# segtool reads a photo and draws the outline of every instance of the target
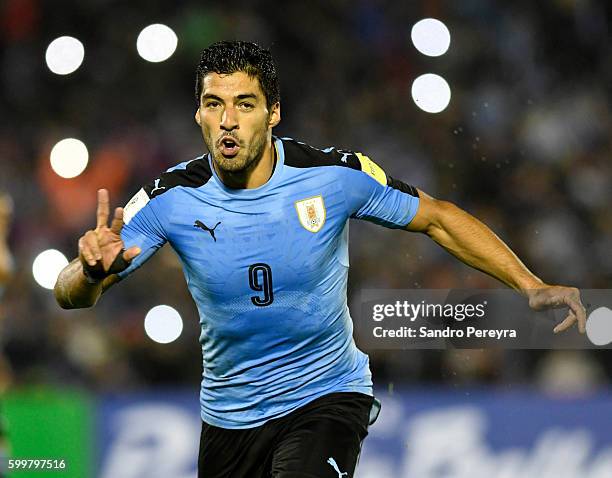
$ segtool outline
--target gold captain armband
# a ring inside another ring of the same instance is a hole
[[[368,157],[358,152],[355,153],[359,160],[361,165],[361,170],[370,176],[378,182],[383,185],[387,185],[387,178],[386,174],[383,169]]]

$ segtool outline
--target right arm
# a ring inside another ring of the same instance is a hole
[[[98,193],[97,224],[96,229],[88,231],[78,240],[79,256],[63,269],[59,275],[54,290],[55,298],[61,307],[67,309],[91,307],[95,304],[103,292],[120,279],[117,273],[127,268],[133,258],[141,252],[140,247],[134,246],[124,251],[124,243],[120,235],[123,227],[123,208],[116,208],[112,222],[108,228],[108,220],[110,212],[108,191],[102,188]]]
[[[79,258],[75,258],[67,267],[63,269],[59,276],[54,289],[54,294],[57,301],[60,306],[65,309],[87,308],[95,305],[102,293],[119,280],[119,277],[115,274],[109,276],[97,283],[93,284],[89,283],[84,273],[83,266]]]

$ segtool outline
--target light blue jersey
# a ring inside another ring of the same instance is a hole
[[[138,192],[125,208],[125,226],[121,234],[126,247],[139,246],[143,251],[120,276],[125,277],[139,267],[167,241],[174,248],[182,263],[187,284],[199,311],[203,360],[203,374],[200,398],[202,419],[212,425],[225,428],[251,428],[283,416],[319,397],[334,392],[357,392],[372,395],[372,384],[367,355],[357,349],[352,336],[353,326],[347,305],[348,247],[348,218],[364,219],[393,228],[405,227],[415,215],[419,204],[418,194],[414,188],[387,176],[377,165],[364,155],[331,148],[320,150],[288,138],[274,138],[278,162],[268,183],[254,189],[230,189],[222,183],[211,166],[211,156],[204,156],[170,169]]]

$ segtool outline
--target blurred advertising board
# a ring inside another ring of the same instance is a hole
[[[609,478],[612,474],[612,390],[585,398],[555,399],[528,391],[504,392],[488,389],[403,389],[376,394],[383,404],[378,421],[372,426],[362,452],[357,478]],[[94,476],[101,478],[195,478],[200,426],[197,397],[193,392],[166,391],[152,393],[99,396],[95,401],[78,394],[51,392],[9,397],[2,405],[9,422],[13,456],[66,456],[69,465],[64,474],[21,473],[8,476]],[[97,452],[93,461],[91,449]]]
[[[467,389],[460,391],[396,391],[392,394],[378,394],[384,407],[364,446],[358,478],[392,477],[445,478],[602,478],[612,476],[612,394],[608,393],[581,399],[552,399],[533,393]]]
[[[101,399],[98,411],[99,472],[97,476],[101,478],[197,478],[197,460],[201,427],[198,396],[195,392],[167,392],[127,395],[106,396]]]

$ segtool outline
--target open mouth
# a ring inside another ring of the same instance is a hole
[[[237,155],[239,151],[240,147],[239,143],[236,139],[232,137],[226,136],[221,139],[219,143],[219,148],[222,155],[226,157],[233,157]]]

